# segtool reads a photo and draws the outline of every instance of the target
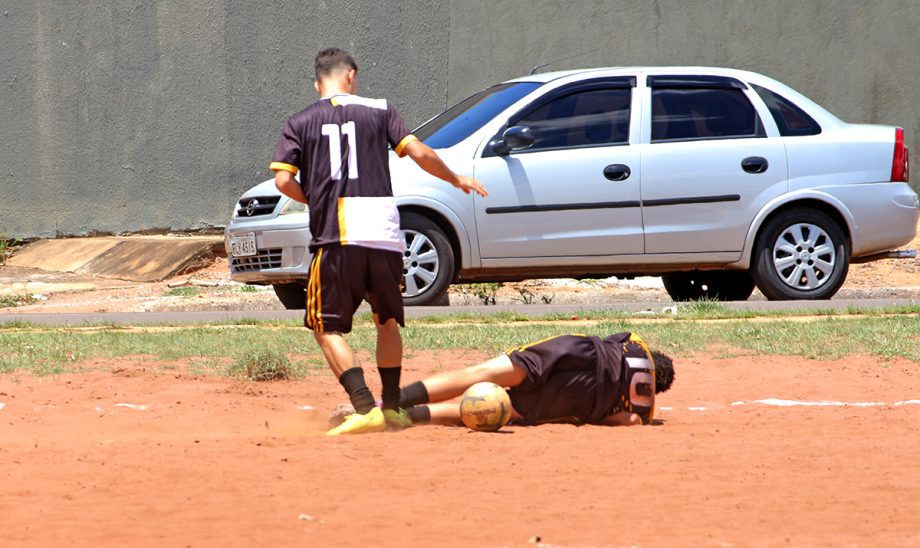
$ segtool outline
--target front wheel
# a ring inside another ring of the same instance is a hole
[[[403,295],[404,304],[408,306],[435,305],[443,303],[454,273],[454,253],[449,241],[441,228],[429,219],[416,213],[407,212],[401,214],[401,227],[405,243],[403,258],[403,272],[404,276]]]
[[[781,213],[767,222],[761,231],[754,249],[752,274],[758,288],[769,300],[809,300],[830,299],[844,283],[848,270],[850,254],[850,245],[841,227],[827,213],[810,209],[792,209]]]
[[[297,283],[287,283],[283,284],[272,284],[272,287],[279,300],[286,309],[291,310],[304,310],[306,307],[306,295],[305,288],[301,285]]]

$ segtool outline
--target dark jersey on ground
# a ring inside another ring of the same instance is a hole
[[[285,170],[295,174],[300,173],[300,185],[308,199],[312,237],[311,250],[328,245],[353,245],[401,251],[402,243],[389,172],[388,144],[402,157],[406,145],[414,139],[393,106],[384,100],[341,94],[322,99],[288,119],[277,143],[270,170]]]
[[[519,422],[525,424],[548,422],[601,423],[605,417],[620,411],[637,413],[645,424],[651,421],[654,404],[654,366],[650,354],[641,339],[629,333],[618,333],[604,339],[579,335],[564,335],[513,349],[507,353],[512,362],[524,368],[527,377],[521,384],[508,390],[514,409],[524,417]]]

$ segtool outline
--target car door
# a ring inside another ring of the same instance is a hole
[[[755,215],[767,201],[787,191],[788,173],[785,147],[778,136],[768,137],[757,111],[748,97],[749,87],[737,79],[719,76],[656,75],[647,77],[650,99],[650,143],[644,146],[641,163],[643,212],[646,254],[667,253],[739,252],[743,249],[746,235]]]
[[[624,254],[642,254],[643,246],[639,177],[639,153],[629,145],[635,77],[619,77],[582,82],[549,92],[511,117],[506,127],[526,128],[533,137],[533,145],[499,155],[489,145],[475,164],[475,175],[489,188],[488,198],[475,197],[475,213],[482,259],[569,257],[565,264],[577,263],[585,257]]]

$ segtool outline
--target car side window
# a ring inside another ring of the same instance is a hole
[[[782,136],[800,136],[820,134],[822,130],[820,126],[814,119],[793,103],[775,92],[754,84],[750,85],[764,101],[775,121]]]
[[[533,146],[528,148],[527,152],[550,149],[623,144],[628,142],[629,132],[631,96],[632,88],[619,88],[617,89],[598,89],[573,93],[553,100],[537,108],[518,121],[516,125],[528,126],[532,131],[535,139]]]
[[[652,88],[652,142],[756,137],[766,137],[762,123],[756,111],[741,89],[733,88],[677,87],[673,88],[666,87]]]

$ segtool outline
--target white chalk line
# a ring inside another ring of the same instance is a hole
[[[149,409],[150,405],[135,404],[125,403],[116,403],[113,407],[119,407],[142,411]]]
[[[767,399],[751,400],[747,401],[743,400],[732,402],[729,406],[759,405],[777,407],[854,407],[859,408],[882,407],[896,407],[912,405],[920,405],[920,400],[915,399],[896,401],[891,403],[881,402],[850,402],[830,400],[818,400],[814,401],[800,400],[791,400],[775,398],[765,398]],[[685,408],[690,411],[705,411],[710,408],[703,406],[689,406]],[[672,411],[676,408],[669,406],[659,406],[658,411]]]

